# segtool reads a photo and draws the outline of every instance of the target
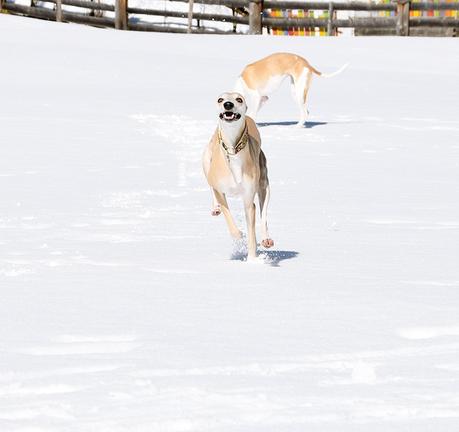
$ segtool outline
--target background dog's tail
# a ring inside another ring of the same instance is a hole
[[[345,70],[349,65],[349,63],[346,63],[336,71],[331,73],[324,73],[320,72],[314,68],[312,68],[312,71],[316,74],[324,78],[330,78],[339,74]]]

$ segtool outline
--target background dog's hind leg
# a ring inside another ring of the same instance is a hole
[[[312,78],[312,72],[307,69],[304,69],[301,75],[298,79],[292,81],[292,93],[297,104],[298,108],[300,112],[300,116],[297,126],[303,126],[308,116],[308,112],[306,104],[307,102],[307,97],[310,85]]]

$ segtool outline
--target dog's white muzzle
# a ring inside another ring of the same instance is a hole
[[[219,114],[220,119],[229,122],[236,121],[240,119],[241,118],[241,114],[231,111],[224,111]]]

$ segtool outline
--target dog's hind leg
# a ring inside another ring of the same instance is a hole
[[[256,211],[254,201],[254,195],[251,195],[244,198],[244,204],[247,227],[248,254],[248,258],[256,258],[256,242],[255,219]]]
[[[228,204],[225,195],[214,189],[213,190],[214,196],[225,218],[230,234],[233,238],[238,239],[242,238],[242,234],[236,225],[232,216],[229,210]]]
[[[261,245],[266,248],[270,248],[274,245],[274,241],[270,237],[268,232],[267,219],[267,211],[270,195],[270,190],[269,185],[262,191],[259,191],[259,197],[261,220],[261,228],[262,238]]]
[[[305,125],[304,124],[309,114],[306,106],[307,98],[308,93],[312,78],[312,73],[309,69],[304,69],[300,76],[292,81],[291,87],[293,96],[297,103],[300,114],[300,118],[298,122],[297,126],[301,127]]]
[[[268,248],[272,247],[274,244],[273,240],[269,236],[267,222],[267,210],[270,197],[270,189],[267,174],[266,158],[262,151],[260,154],[260,177],[258,193],[259,202],[261,219],[261,227],[262,239],[261,243],[263,247]]]

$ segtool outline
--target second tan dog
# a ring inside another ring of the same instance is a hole
[[[275,244],[268,234],[267,219],[267,208],[270,195],[266,159],[261,147],[261,139],[255,123],[250,117],[246,116],[247,107],[243,96],[238,93],[223,93],[217,100],[219,115],[218,126],[205,150],[203,157],[203,165],[204,173],[212,191],[213,202],[212,215],[216,216],[223,213],[231,235],[237,239],[242,237],[241,231],[237,227],[229,210],[226,195],[234,195],[242,197],[244,206],[247,226],[248,258],[256,258],[255,210],[254,197],[258,195],[261,217],[262,245],[268,249]]]
[[[292,93],[300,111],[300,115],[298,126],[303,126],[308,114],[306,105],[307,97],[313,75],[324,77],[331,77],[340,73],[347,67],[347,63],[335,72],[330,74],[325,74],[319,71],[309,64],[304,58],[294,54],[288,53],[275,53],[271,55],[246,66],[243,70],[235,86],[235,90],[245,96],[248,107],[247,115],[255,120],[257,113],[262,106],[268,99],[269,95],[278,89],[284,79],[290,77]]]

